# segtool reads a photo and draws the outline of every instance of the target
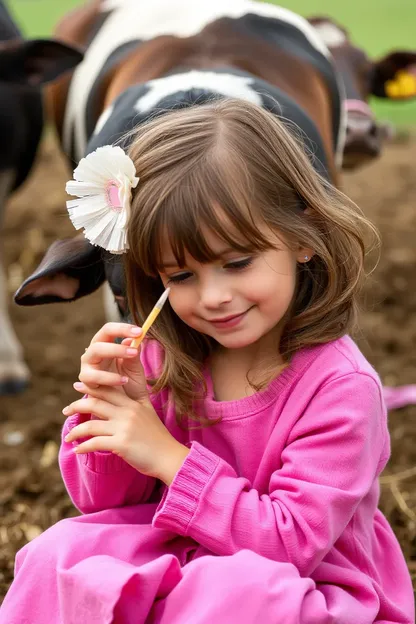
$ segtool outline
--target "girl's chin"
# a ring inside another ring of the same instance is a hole
[[[248,347],[254,345],[262,336],[251,337],[247,336],[231,336],[233,335],[225,336],[217,336],[213,336],[218,343],[225,348],[232,349],[240,349]]]

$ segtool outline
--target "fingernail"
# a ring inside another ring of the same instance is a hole
[[[66,407],[62,410],[62,413],[66,415],[67,414],[70,412],[70,407],[68,406]]]
[[[73,385],[73,386],[76,390],[80,390],[84,387],[83,383],[79,382],[75,382]]]
[[[68,434],[64,437],[64,441],[67,442],[68,442],[69,438],[70,438],[70,434]]]
[[[133,348],[127,348],[126,353],[129,355],[137,355],[138,351],[137,349]]]
[[[138,335],[142,333],[142,329],[138,327],[132,327],[130,331],[131,331],[131,334],[136,335]]]
[[[129,380],[129,378],[127,377],[121,377],[121,383],[123,384],[127,384]]]

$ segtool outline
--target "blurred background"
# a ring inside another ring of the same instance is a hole
[[[24,394],[0,398],[0,600],[12,579],[14,555],[20,547],[59,519],[76,513],[66,495],[57,466],[59,435],[63,420],[61,409],[75,398],[72,384],[77,378],[80,356],[92,335],[103,322],[101,292],[74,303],[21,309],[10,302],[11,316],[33,375],[31,386]],[[354,199],[379,228],[382,238],[381,260],[366,289],[358,344],[388,386],[416,383],[416,102],[390,104],[374,100],[370,102],[378,118],[393,123],[397,128],[396,138],[384,151],[380,159],[357,172],[343,175],[344,191]],[[52,132],[46,132],[35,168],[26,184],[12,199],[7,210],[2,235],[10,298],[23,279],[34,270],[47,248],[55,239],[73,235],[73,229],[66,216],[64,184],[71,174],[58,151]],[[409,0],[294,0],[277,3],[305,16],[326,15],[333,17],[349,30],[353,40],[374,59],[398,47],[416,50],[416,1]],[[381,506],[399,539],[413,577],[416,583],[416,405],[390,412],[389,423],[392,441],[392,456],[381,482]],[[69,10],[82,3],[76,0],[9,0],[8,5],[26,37],[50,36],[57,21]]]

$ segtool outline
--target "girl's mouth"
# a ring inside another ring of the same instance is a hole
[[[215,328],[220,329],[226,329],[234,327],[238,325],[247,315],[251,308],[242,313],[227,316],[227,317],[220,318],[209,321]]]

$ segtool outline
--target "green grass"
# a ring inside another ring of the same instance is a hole
[[[61,17],[74,7],[84,4],[84,2],[79,0],[6,0],[7,5],[26,36],[31,37],[49,37],[54,27]]]
[[[379,58],[391,50],[399,48],[416,50],[415,28],[416,24],[416,0],[312,0],[269,0],[305,16],[312,15],[327,15],[336,19],[350,31],[353,41],[364,48],[373,59]],[[8,5],[27,36],[34,37],[44,37],[50,35],[55,24],[67,11],[85,2],[78,0],[8,0]],[[416,102],[406,103],[380,101],[374,98],[371,104],[377,116],[399,125],[416,125]],[[150,0],[137,0],[138,3]]]

